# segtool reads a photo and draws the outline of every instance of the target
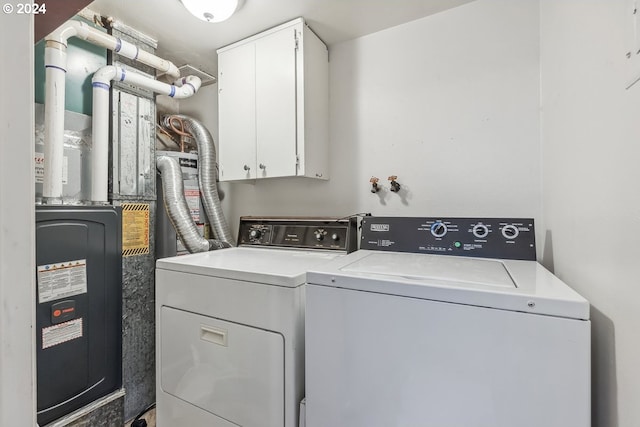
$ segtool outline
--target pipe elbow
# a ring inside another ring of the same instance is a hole
[[[69,38],[76,36],[82,31],[82,23],[78,21],[70,20],[61,26],[45,37],[45,42],[50,41],[57,42],[66,46]]]
[[[168,62],[169,65],[167,70],[165,72],[168,76],[175,79],[179,79],[180,77],[180,72],[176,65],[171,62]]]
[[[92,78],[92,83],[95,87],[96,83],[99,84],[105,84],[110,85],[110,82],[115,79],[119,76],[121,77],[123,72],[121,68],[112,65],[108,65],[101,68],[95,72]]]
[[[175,94],[172,96],[179,99],[189,97],[193,95],[200,89],[201,85],[201,78],[192,75],[176,80],[173,85],[176,89]]]

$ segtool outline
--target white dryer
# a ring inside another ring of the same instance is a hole
[[[415,218],[364,218],[361,250],[308,271],[306,322],[306,427],[590,427],[590,327],[588,302],[535,261],[533,220],[507,219]]]
[[[240,222],[239,247],[158,260],[156,268],[156,316],[157,325],[156,364],[157,427],[195,426],[220,427],[297,427],[299,404],[304,395],[304,285],[307,271],[346,253],[355,246],[355,220],[315,219],[286,219],[243,217]]]

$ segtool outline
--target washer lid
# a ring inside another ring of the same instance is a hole
[[[266,284],[289,287],[295,287],[304,284],[306,279],[306,271],[319,266],[344,254],[324,251],[286,250],[269,248],[237,247],[207,252],[160,259],[156,263],[156,269],[161,270],[168,270]]]
[[[538,263],[534,261],[501,260],[422,254],[361,250],[310,270],[307,275],[307,283],[333,287],[463,304],[580,319],[589,319],[589,303]]]
[[[502,262],[490,259],[474,259],[446,256],[421,256],[420,254],[390,253],[375,252],[341,269],[345,272],[362,273],[374,275],[392,276],[412,280],[432,279],[444,282],[452,282],[453,287],[461,284],[508,288],[516,288],[516,285]]]

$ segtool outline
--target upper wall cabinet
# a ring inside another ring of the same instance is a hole
[[[328,179],[328,48],[305,24],[302,18],[294,20],[218,50],[219,126],[219,147],[220,181],[226,181],[296,176]]]

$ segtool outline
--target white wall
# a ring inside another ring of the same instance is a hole
[[[346,215],[356,212],[369,211],[377,215],[508,216],[540,217],[539,90],[539,40],[538,5],[536,1],[480,0],[439,14],[330,47],[330,97],[331,179],[327,182],[301,178],[257,181],[253,184],[231,184],[228,194],[232,222],[240,215]],[[379,176],[387,190],[374,196],[370,191],[370,176]],[[387,178],[395,174],[404,190],[399,194],[390,193]]]
[[[331,52],[331,117],[332,179],[328,182],[300,179],[282,179],[246,184],[229,184],[225,208],[234,222],[240,214],[317,214],[342,215],[358,211],[395,215],[480,215],[544,217],[545,245],[544,263],[592,302],[594,352],[594,427],[634,426],[640,424],[640,367],[638,284],[640,249],[634,238],[640,233],[640,169],[637,162],[640,157],[640,84],[624,91],[627,80],[625,0],[594,1],[560,0],[537,1],[479,0],[471,4],[332,47]],[[30,17],[1,14],[0,27],[13,37],[2,39],[2,59],[19,67],[19,74],[3,67],[0,161],[0,363],[0,426],[34,419],[33,360],[31,356],[34,292],[32,146],[32,26]],[[208,87],[209,95],[182,105],[182,112],[198,115],[217,136],[215,86]],[[396,173],[407,192],[402,196],[385,192],[379,197],[368,192],[371,174],[384,179]],[[538,53],[540,43],[542,123],[538,120]]]
[[[34,148],[33,16],[1,13],[0,18],[2,33],[0,40],[1,63],[12,65],[0,68],[0,92],[2,96],[0,112],[0,210],[0,426],[23,425],[35,425],[34,353],[33,348],[35,340],[33,328],[35,321],[35,231],[34,190],[35,186],[33,168]]]
[[[640,232],[640,83],[625,91],[629,76],[626,33],[630,0],[610,0],[604,1],[556,0],[541,2],[541,53],[543,181],[543,213],[547,235],[544,263],[555,270],[556,274],[589,299],[592,305],[593,371],[593,427],[640,426],[640,302],[640,246],[636,243]]]

